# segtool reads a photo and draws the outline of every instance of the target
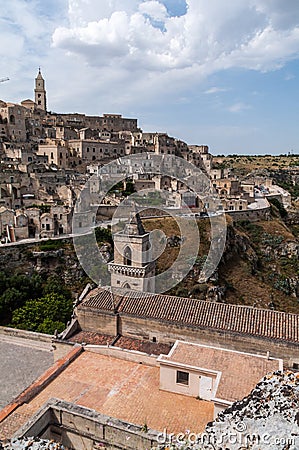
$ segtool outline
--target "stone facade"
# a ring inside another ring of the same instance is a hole
[[[129,221],[121,232],[115,233],[113,237],[114,241],[114,261],[108,264],[109,271],[111,274],[111,288],[120,288],[131,289],[143,292],[155,292],[155,264],[152,260],[151,244],[150,239],[150,233],[145,232],[141,220],[136,210],[131,213]]]
[[[146,294],[125,291],[121,293],[108,293],[102,289],[90,293],[76,309],[76,313],[82,330],[87,326],[89,331],[115,336],[120,335],[141,340],[172,344],[178,339],[239,351],[265,355],[269,352],[270,356],[283,359],[284,363],[287,367],[292,367],[294,363],[299,363],[298,355],[299,341],[297,322],[299,316],[267,310],[262,310],[234,305],[229,305],[185,298]],[[272,324],[271,329],[265,329],[263,324],[268,323],[269,320]]]
[[[35,80],[35,104],[38,106],[36,107],[45,111],[47,110],[46,95],[45,85],[45,81],[42,76],[40,69],[39,70],[38,74]]]

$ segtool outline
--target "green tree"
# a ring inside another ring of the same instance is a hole
[[[53,275],[49,277],[44,285],[43,290],[43,295],[51,294],[53,293],[61,295],[68,299],[71,299],[72,295],[70,290],[69,290],[61,279],[57,275]]]
[[[30,276],[15,274],[12,276],[4,272],[0,272],[0,324],[7,324],[11,319],[12,312],[16,309],[24,305],[27,300],[37,298],[42,295],[42,282],[41,278],[37,273]]]
[[[12,327],[33,331],[48,332],[46,333],[53,334],[56,329],[60,332],[64,329],[67,322],[71,316],[73,307],[72,300],[63,296],[63,295],[55,293],[50,293],[38,299],[26,301],[24,306],[15,310],[12,317]]]
[[[95,234],[96,240],[98,243],[106,242],[111,244],[111,245],[113,244],[113,240],[111,230],[105,228],[99,227],[98,226],[95,230]]]

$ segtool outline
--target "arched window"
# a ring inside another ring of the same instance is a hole
[[[130,248],[130,247],[127,246],[124,251],[124,265],[128,265],[131,266],[132,264],[132,252]]]
[[[11,124],[15,124],[15,116],[14,115],[10,115],[10,122]]]
[[[131,289],[130,285],[127,283],[122,287],[125,289]]]

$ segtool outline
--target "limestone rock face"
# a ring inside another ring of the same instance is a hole
[[[263,378],[252,391],[249,396],[237,402],[218,415],[216,419],[207,426],[203,437],[206,441],[203,446],[198,448],[207,448],[234,450],[248,449],[257,450],[267,449],[276,450],[295,450],[299,448],[299,373],[288,372],[284,373],[277,372]]]

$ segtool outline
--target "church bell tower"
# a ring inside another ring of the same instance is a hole
[[[35,91],[34,89],[35,97],[35,104],[36,102],[38,108],[47,111],[46,98],[45,81],[42,76],[40,68],[37,76],[35,79]]]
[[[114,242],[114,261],[108,264],[108,269],[111,274],[111,288],[119,288],[130,289],[141,292],[146,292],[155,293],[155,263],[152,259],[152,255],[150,237],[150,233],[145,231],[138,212],[134,206],[134,211],[131,212],[129,221],[125,226],[123,230],[114,234],[113,238]]]

